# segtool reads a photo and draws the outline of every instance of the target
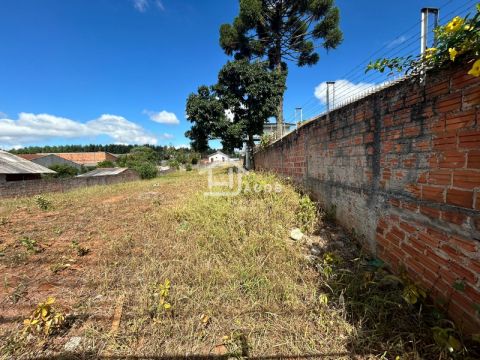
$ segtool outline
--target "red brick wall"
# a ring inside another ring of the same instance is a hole
[[[3,183],[0,183],[0,198],[9,198],[29,196],[52,192],[63,192],[78,188],[99,185],[107,185],[131,181],[139,180],[140,178],[138,174],[131,170],[127,170],[127,171],[118,175],[110,176],[85,177],[66,179],[49,179],[22,181],[15,181]]]
[[[365,237],[366,245],[397,272],[404,269],[430,291],[434,299],[443,300],[449,312],[466,331],[477,331],[480,327],[480,85],[480,79],[467,75],[468,67],[460,66],[427,75],[425,87],[406,80],[332,112],[307,124],[266,149],[255,154],[256,169],[272,171],[292,178],[306,187],[325,206],[335,205],[339,222],[354,229]],[[454,290],[453,284],[459,281],[464,283],[465,291]]]

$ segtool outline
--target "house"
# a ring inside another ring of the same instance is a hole
[[[46,154],[41,153],[37,154],[19,154],[18,156],[30,161],[48,168],[55,165],[67,165],[75,168],[79,170],[82,168],[82,165],[72,161],[65,159],[61,157],[56,154]]]
[[[40,179],[42,174],[55,174],[55,172],[45,167],[27,160],[23,158],[4,151],[0,150],[0,183],[4,182],[17,181]]]
[[[213,154],[211,154],[208,158],[208,162],[211,163],[226,162],[230,162],[231,160],[231,158],[227,155],[220,151],[218,151]]]
[[[128,175],[138,175],[136,172],[128,168],[101,168],[76,176],[79,178],[94,177],[107,176]]]
[[[87,167],[95,167],[100,162],[107,161],[116,162],[118,159],[118,157],[110,153],[106,152],[79,152],[77,153],[54,153],[54,155],[58,156],[66,160],[68,160]]]

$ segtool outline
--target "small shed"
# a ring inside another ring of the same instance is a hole
[[[2,150],[0,150],[0,182],[31,180],[40,179],[42,174],[54,174],[56,172],[47,168],[10,153]]]

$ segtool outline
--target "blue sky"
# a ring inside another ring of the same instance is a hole
[[[0,0],[0,148],[10,148],[15,146],[93,143],[135,143],[151,142],[181,146],[190,143],[183,135],[190,125],[185,118],[185,99],[202,84],[214,84],[219,68],[229,59],[218,46],[218,28],[222,23],[231,22],[238,10],[238,0]],[[408,39],[419,34],[420,7],[447,5],[442,9],[443,15],[474,1],[444,0],[421,1],[417,0],[392,1],[378,0],[336,0],[341,12],[341,25],[345,40],[338,49],[330,52],[320,51],[320,62],[312,68],[300,68],[290,65],[285,102],[286,120],[293,121],[294,107],[303,106],[306,118],[324,109],[321,83],[328,80],[345,80],[340,87],[351,95],[365,84],[377,83],[384,80],[372,74],[365,77],[362,68],[354,68],[376,51],[394,53],[397,48],[402,53],[410,50],[416,52],[419,47],[415,38],[410,42],[411,47],[401,48],[409,44]]]

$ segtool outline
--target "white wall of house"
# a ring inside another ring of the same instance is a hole
[[[229,162],[230,160],[230,159],[227,155],[219,153],[215,154],[214,154],[210,156],[209,157],[209,161],[210,163],[215,162]]]

